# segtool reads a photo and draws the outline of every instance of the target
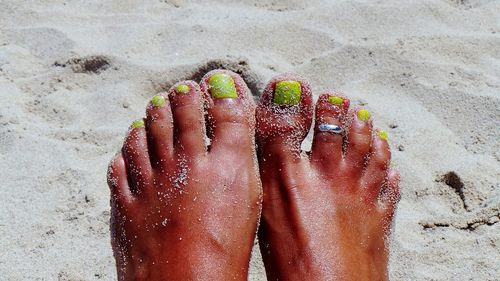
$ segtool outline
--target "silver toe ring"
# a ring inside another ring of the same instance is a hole
[[[331,124],[320,124],[318,127],[319,131],[324,132],[332,133],[335,134],[339,134],[339,135],[343,133],[344,131],[345,130],[341,127],[337,125]]]

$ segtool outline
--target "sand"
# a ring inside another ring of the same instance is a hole
[[[397,215],[391,250],[390,272],[393,280],[499,280],[500,272],[500,187],[500,2],[485,0],[397,1],[250,1],[203,1],[202,5],[187,1],[66,1],[48,0],[36,1],[2,0],[0,4],[0,254],[0,275],[2,280],[112,280],[116,278],[109,238],[109,196],[106,181],[106,168],[109,160],[120,147],[130,121],[143,116],[147,99],[181,79],[199,79],[207,70],[222,67],[241,73],[256,96],[273,75],[284,72],[296,72],[311,80],[315,95],[326,89],[336,89],[349,95],[355,105],[364,104],[373,114],[377,125],[389,132],[394,161],[402,174],[402,197]],[[251,266],[250,280],[266,280],[256,251]],[[303,147],[310,147],[310,136]]]

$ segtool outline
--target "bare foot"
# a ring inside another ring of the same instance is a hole
[[[389,168],[390,154],[386,132],[372,129],[372,121],[367,110],[359,108],[348,111],[349,101],[345,96],[333,92],[321,95],[317,103],[314,141],[310,155],[301,152],[300,145],[310,129],[313,114],[311,91],[308,82],[295,75],[283,75],[273,79],[265,89],[257,109],[257,139],[259,147],[259,161],[264,194],[262,222],[259,232],[260,245],[269,280],[388,280],[388,239],[392,218],[399,195],[399,173]],[[334,133],[336,126],[318,128],[320,124],[338,125],[346,130],[345,136]]]
[[[111,233],[119,280],[246,280],[251,252],[261,208],[261,190],[254,148],[255,106],[247,86],[239,76],[231,71],[211,71],[202,79],[201,86],[192,81],[186,81],[176,84],[168,94],[155,96],[148,105],[145,120],[134,121],[125,140],[122,151],[110,163],[107,180],[111,190]],[[208,109],[206,125],[203,111],[204,103]],[[206,131],[211,140],[210,146],[206,146]]]

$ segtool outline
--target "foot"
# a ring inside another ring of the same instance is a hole
[[[251,252],[261,208],[261,190],[254,148],[255,108],[250,92],[242,79],[235,73],[220,70],[210,72],[202,79],[201,86],[192,81],[185,81],[177,84],[166,94],[153,97],[147,108],[146,118],[134,122],[127,135],[121,152],[111,162],[108,173],[108,183],[111,190],[111,236],[119,280],[246,280]],[[208,115],[204,118],[204,106]]]
[[[269,280],[388,280],[388,239],[392,219],[399,196],[398,185],[399,177],[398,172],[389,168],[390,154],[386,132],[373,129],[369,112],[364,108],[349,109],[349,99],[337,93],[328,93],[320,95],[316,108],[313,146],[310,155],[302,152],[300,147],[311,126],[313,113],[310,85],[303,79],[294,75],[283,75],[273,79],[266,87],[257,108],[257,138],[259,149],[258,155],[264,195],[262,220],[259,232],[260,246]],[[334,125],[326,128],[320,124],[338,125],[345,130],[345,134],[339,134]]]

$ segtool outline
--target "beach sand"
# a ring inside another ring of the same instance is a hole
[[[336,89],[351,97],[353,105],[364,105],[372,112],[377,126],[388,131],[394,163],[402,173],[402,199],[399,205],[391,247],[390,273],[393,280],[497,280],[500,275],[500,218],[500,2],[484,0],[398,1],[280,1],[202,1],[202,5],[187,1],[62,1],[52,0],[34,1],[2,0],[0,4],[0,182],[0,275],[2,280],[114,280],[116,276],[109,236],[109,195],[105,177],[108,161],[120,148],[126,131],[132,120],[142,117],[149,98],[181,79],[199,79],[206,71],[221,67],[236,71],[243,76],[256,97],[271,77],[281,72],[296,72],[310,80],[316,97],[323,90]],[[257,247],[251,265],[250,280],[266,280]],[[310,135],[303,148],[310,147]]]

